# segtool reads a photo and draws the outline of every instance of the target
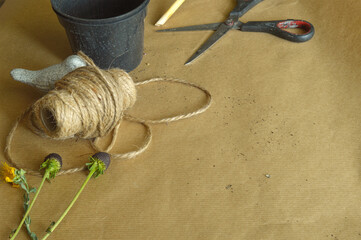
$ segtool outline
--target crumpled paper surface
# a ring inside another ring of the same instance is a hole
[[[158,76],[180,78],[206,87],[213,94],[213,105],[207,112],[194,118],[173,123],[153,126],[153,140],[149,149],[139,157],[125,161],[113,161],[109,171],[103,176],[90,182],[69,214],[49,239],[196,239],[295,240],[299,239],[338,240],[361,239],[361,109],[361,72],[360,61],[361,43],[360,16],[361,1],[264,0],[240,19],[244,21],[293,19],[306,19],[315,25],[316,33],[311,41],[299,44],[286,41],[268,34],[231,31],[202,56],[189,66],[182,65],[213,32],[156,33],[154,24],[174,1],[151,0],[145,24],[145,55],[139,67],[130,73],[136,82]],[[7,0],[0,9],[0,147],[4,149],[6,137],[17,117],[32,103],[42,96],[40,92],[11,79],[9,72],[14,68],[40,69],[60,62],[72,53],[65,34],[48,1]],[[13,158],[22,166],[36,170],[47,153],[56,152],[62,155],[65,168],[76,167],[86,162],[88,156],[94,153],[88,142],[82,140],[54,141],[38,137],[22,124],[16,133],[12,149]],[[138,101],[131,114],[146,118],[157,118],[190,111],[201,105],[205,99],[201,92],[177,85],[155,84],[139,88]],[[57,220],[87,176],[85,172],[60,177],[45,185],[32,212],[32,229],[41,237],[51,221]],[[194,0],[185,2],[162,28],[174,27],[223,21],[234,6],[234,1]],[[0,183],[0,238],[4,240],[20,221],[22,214],[22,191]],[[123,152],[135,149],[143,141],[144,129],[138,124],[123,122],[114,152]],[[28,176],[30,185],[37,186],[41,183],[38,177]],[[18,239],[28,239],[23,229]],[[0,161],[6,159],[1,152]],[[105,138],[103,144],[110,140]]]

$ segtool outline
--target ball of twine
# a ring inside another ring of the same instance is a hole
[[[31,109],[30,122],[30,126],[42,136],[47,136],[56,139],[66,139],[76,137],[86,139],[105,136],[111,132],[122,118],[124,111],[133,106],[136,100],[136,92],[135,85],[131,78],[125,71],[118,69],[113,69],[106,71],[95,68],[91,66],[87,66],[78,69],[68,74],[62,79],[55,83],[55,89],[51,91],[42,98],[35,102]]]
[[[83,53],[79,51],[78,55],[86,61],[88,66],[79,68],[71,72],[55,83],[55,89],[49,92],[37,101],[18,118],[10,132],[7,138],[5,149],[5,155],[10,163],[16,167],[20,168],[12,159],[10,152],[12,140],[15,132],[21,120],[27,118],[29,127],[32,131],[41,136],[53,139],[61,139],[78,138],[91,140],[92,147],[97,151],[109,152],[114,145],[122,119],[137,122],[143,124],[146,129],[146,135],[143,144],[137,150],[125,153],[115,154],[111,154],[112,158],[128,159],[133,158],[146,150],[150,143],[151,139],[151,131],[148,123],[167,123],[191,117],[199,114],[207,110],[211,103],[211,94],[205,89],[192,83],[176,79],[170,79],[156,78],[137,83],[134,83],[130,76],[124,71],[120,69],[116,69],[102,70],[97,67],[92,60]],[[156,120],[146,120],[138,118],[125,114],[125,111],[133,106],[136,101],[136,86],[144,85],[156,82],[169,82],[182,84],[199,89],[205,93],[207,97],[207,102],[200,108],[196,111],[167,118]],[[112,132],[112,141],[106,149],[101,149],[97,144],[99,138],[107,135]],[[69,169],[61,171],[57,174],[59,175],[77,172],[85,169],[84,165],[83,167]],[[41,176],[40,171],[22,168],[32,175]]]

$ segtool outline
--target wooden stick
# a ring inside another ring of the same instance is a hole
[[[173,4],[163,16],[159,19],[155,25],[156,26],[160,26],[164,24],[174,13],[183,3],[186,0],[176,0]]]

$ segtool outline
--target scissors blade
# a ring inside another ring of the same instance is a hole
[[[251,9],[259,3],[263,1],[264,0],[236,0],[237,2],[236,7],[231,11],[230,16],[236,16],[239,18],[241,17]]]
[[[201,55],[209,48],[213,45],[230,30],[232,29],[232,27],[225,25],[227,24],[222,23],[214,34],[197,50],[188,60],[185,64],[186,65],[190,63],[200,56]]]
[[[208,30],[217,30],[222,23],[213,23],[209,24],[195,25],[190,26],[174,28],[158,30],[155,32],[168,32],[185,31],[191,31]]]

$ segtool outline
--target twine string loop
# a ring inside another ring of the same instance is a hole
[[[20,116],[15,122],[6,140],[5,155],[9,162],[15,167],[20,168],[14,161],[10,152],[13,138],[16,130],[20,122],[25,118],[29,128],[35,133],[43,137],[47,137],[53,139],[60,139],[78,138],[90,140],[91,146],[97,151],[104,151],[109,152],[114,146],[122,120],[126,120],[140,123],[146,128],[146,135],[143,144],[136,150],[126,153],[111,154],[112,158],[121,159],[126,159],[133,158],[145,151],[148,147],[152,138],[151,130],[149,124],[167,123],[192,117],[206,111],[209,107],[211,103],[211,94],[205,89],[192,83],[177,79],[163,78],[155,78],[142,82],[134,83],[129,74],[120,69],[115,69],[103,70],[98,68],[90,58],[80,51],[78,54],[87,62],[88,66],[79,68],[67,74],[60,80],[55,83],[55,88],[37,101]],[[124,112],[136,103],[136,87],[155,82],[165,82],[176,83],[199,89],[205,93],[207,97],[206,103],[196,111],[171,117],[155,120],[147,120],[128,115]],[[110,144],[104,150],[97,146],[100,137],[104,137],[112,132],[112,139]],[[82,166],[80,167],[60,171],[57,175],[62,175],[81,171],[86,168]],[[40,172],[22,168],[32,175],[41,176]]]

